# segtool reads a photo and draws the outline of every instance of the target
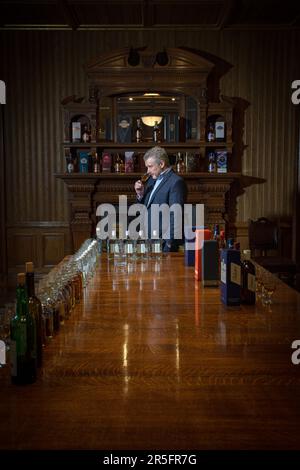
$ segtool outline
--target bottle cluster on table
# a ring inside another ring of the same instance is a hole
[[[107,239],[103,240],[98,237],[97,241],[98,243],[98,249],[100,253],[106,253],[108,260],[120,265],[128,263],[128,262],[141,260],[142,261],[153,259],[154,260],[160,260],[163,252],[163,240],[159,238],[157,230],[153,230],[151,238],[147,238],[142,230],[138,232],[138,238],[131,237],[128,230],[126,230],[124,236],[117,236],[116,230],[112,230],[110,235]]]
[[[241,256],[240,248],[240,244],[232,238],[225,239],[225,231],[219,229],[219,225],[215,224],[213,229],[194,227],[186,241],[185,258],[186,265],[195,266],[195,280],[202,281],[203,287],[212,286],[216,287],[220,285],[221,297],[222,302],[226,305],[231,306],[243,304],[250,305],[254,305],[256,301],[256,271],[255,266],[251,261],[251,250],[244,250]],[[188,248],[187,242],[191,240],[194,234],[195,240],[195,246]]]
[[[54,335],[58,334],[61,327],[70,316],[75,307],[82,299],[84,288],[88,283],[95,271],[98,256],[96,240],[86,240],[79,250],[72,256],[68,256],[37,283],[37,290],[34,275],[34,266],[32,262],[26,262],[26,273],[19,273],[17,277],[17,285],[15,310],[10,323],[10,355],[12,384],[27,384],[35,382],[37,375],[37,369],[43,365],[43,350],[49,343]]]

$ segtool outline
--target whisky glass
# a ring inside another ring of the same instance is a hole
[[[262,299],[262,300],[265,305],[271,305],[273,302],[273,296],[276,289],[277,284],[275,276],[269,273],[266,273],[263,277]]]
[[[150,177],[150,174],[146,173],[142,175],[140,179],[141,180],[143,184],[147,182],[147,181]]]

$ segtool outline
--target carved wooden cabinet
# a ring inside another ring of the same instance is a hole
[[[182,175],[188,185],[188,203],[205,203],[205,224],[210,225],[217,223],[224,227],[228,219],[230,199],[229,191],[233,184],[239,181],[241,170],[243,119],[236,123],[233,116],[238,116],[236,100],[219,95],[219,80],[226,68],[222,62],[222,74],[218,64],[205,56],[184,48],[166,48],[166,60],[162,66],[155,60],[156,52],[147,48],[137,49],[139,60],[131,64],[129,58],[129,47],[103,55],[88,65],[86,69],[89,85],[89,99],[71,97],[63,101],[64,140],[62,144],[66,173],[55,175],[67,184],[70,209],[70,224],[74,249],[78,248],[83,240],[95,234],[97,205],[103,202],[117,204],[119,195],[127,195],[129,203],[135,201],[134,182],[145,170],[143,156],[146,150],[157,144],[153,141],[153,130],[142,123],[142,142],[137,142],[136,135],[137,120],[146,116],[161,116],[159,145],[165,148],[175,169],[179,153],[185,164],[185,170]],[[130,174],[125,172],[124,155],[128,152],[134,155]],[[108,154],[111,159],[109,168],[104,169],[103,157]]]

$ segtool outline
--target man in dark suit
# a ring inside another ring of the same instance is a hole
[[[147,168],[147,176],[149,176],[145,184],[140,180],[136,181],[134,188],[136,192],[138,201],[146,206],[148,214],[148,235],[153,238],[153,226],[151,224],[154,211],[158,209],[162,204],[180,210],[176,213],[179,214],[180,222],[174,213],[176,212],[172,210],[164,216],[164,212],[159,214],[159,223],[157,229],[157,235],[164,239],[163,248],[163,252],[174,251],[178,251],[178,247],[183,241],[183,233],[179,239],[177,234],[182,232],[183,223],[184,205],[186,201],[187,189],[185,182],[180,176],[175,173],[170,165],[169,159],[166,152],[163,148],[156,146],[147,151],[144,156],[145,164]]]

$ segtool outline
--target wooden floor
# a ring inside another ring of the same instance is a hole
[[[193,278],[193,269],[185,267],[181,256],[167,256],[161,263],[140,263],[122,268],[115,268],[104,259],[86,290],[84,302],[78,306],[59,334],[45,350],[45,364],[36,384],[20,387],[11,385],[8,367],[1,369],[0,412],[0,449],[270,449],[300,449],[300,365],[296,366],[291,363],[291,341],[300,338],[300,295],[283,284],[276,290],[273,308],[263,307],[259,302],[255,307],[227,308],[221,304],[219,290],[214,288],[203,289]]]

